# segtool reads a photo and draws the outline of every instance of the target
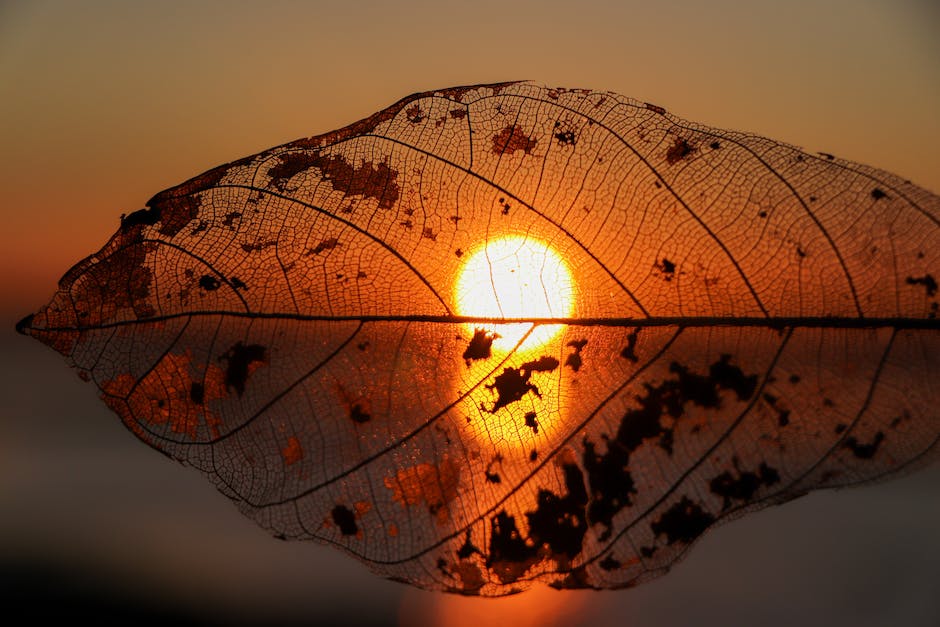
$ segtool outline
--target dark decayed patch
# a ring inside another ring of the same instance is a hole
[[[930,297],[934,296],[938,290],[938,284],[935,278],[930,274],[925,274],[925,276],[916,278],[909,276],[904,280],[909,285],[923,285],[925,288],[927,296]]]
[[[339,528],[341,533],[345,536],[355,535],[359,532],[355,517],[355,513],[343,505],[337,505],[331,512],[332,518],[334,522]]]
[[[672,506],[650,525],[653,532],[656,536],[665,535],[668,544],[682,543],[686,544],[690,543],[703,533],[715,520],[714,516],[702,509],[700,505],[683,496],[681,500]]]
[[[572,146],[576,144],[576,135],[572,130],[564,126],[559,122],[555,122],[554,136],[560,145],[567,146]]]
[[[233,211],[226,214],[222,222],[223,226],[227,227],[234,230],[235,228],[235,221],[240,220],[243,214],[237,211]]]
[[[666,160],[668,164],[672,165],[676,163],[689,155],[694,149],[684,138],[676,138],[674,144],[666,151]]]
[[[734,462],[737,476],[730,471],[726,471],[718,475],[711,480],[709,485],[711,492],[724,498],[722,509],[728,509],[731,505],[732,500],[748,503],[760,488],[772,486],[780,481],[779,473],[762,461],[757,472],[739,470],[736,458]]]
[[[491,483],[497,484],[501,483],[501,478],[498,472],[493,471],[494,466],[500,466],[503,460],[502,456],[500,454],[496,454],[493,459],[490,460],[484,472],[486,480]]]
[[[524,415],[525,425],[532,429],[534,434],[538,434],[539,425],[537,420],[537,416],[536,412],[528,412]]]
[[[762,396],[763,400],[773,409],[778,413],[778,425],[781,427],[785,427],[789,425],[790,410],[786,409],[778,404],[779,400],[777,397],[769,393],[764,393]],[[791,383],[793,382],[791,376]],[[799,379],[797,376],[797,382]]]
[[[103,250],[72,267],[59,281],[60,287],[68,286],[76,317],[82,326],[94,326],[110,319],[119,310],[130,307],[140,319],[152,317],[156,312],[146,300],[150,295],[153,273],[147,262],[148,244],[141,243],[143,227],[139,225],[121,232]]]
[[[379,208],[390,209],[399,198],[398,173],[383,162],[377,163],[365,162],[358,166],[351,165],[344,157],[337,155],[322,155],[319,151],[286,152],[280,155],[278,164],[272,167],[268,173],[274,186],[283,190],[287,181],[295,175],[310,168],[316,168],[335,190],[354,196],[372,198],[378,201]]]
[[[535,146],[538,140],[526,136],[522,128],[516,125],[512,125],[504,128],[492,138],[492,149],[494,153],[498,155],[511,154],[519,150],[523,151],[528,155]]]
[[[640,329],[636,328],[627,335],[627,346],[621,351],[620,356],[634,363],[638,362],[638,358],[635,352],[636,345]]]
[[[621,563],[617,560],[610,554],[609,554],[598,563],[599,567],[606,571],[610,571],[619,569],[621,567]]]
[[[690,404],[703,408],[716,409],[721,407],[721,391],[733,392],[739,401],[749,400],[757,388],[757,375],[744,375],[740,368],[730,363],[731,355],[725,354],[712,364],[705,375],[690,372],[688,368],[676,362],[670,363],[670,372],[675,376],[655,386],[646,384],[646,395],[636,397],[639,406],[628,411],[622,419],[613,441],[607,441],[606,453],[600,455],[595,444],[586,438],[583,441],[583,464],[588,476],[592,499],[588,509],[588,516],[592,524],[601,523],[607,528],[600,538],[603,542],[610,535],[613,517],[621,510],[632,503],[631,498],[636,492],[635,485],[629,470],[630,455],[647,441],[653,441],[667,453],[672,454],[674,426],[684,415],[686,406]],[[668,427],[661,422],[662,416],[669,416]]]
[[[242,250],[248,253],[257,252],[276,245],[278,243],[274,240],[269,240],[267,241],[261,241],[254,243],[243,243],[241,246]]]
[[[252,364],[267,362],[267,352],[264,346],[253,344],[244,344],[239,341],[225,353],[219,357],[220,361],[226,361],[225,384],[227,390],[234,388],[239,396],[243,395]]]
[[[220,286],[220,282],[214,277],[210,275],[203,275],[199,280],[198,284],[200,288],[206,291],[213,291],[217,290]]]
[[[578,340],[574,340],[567,343],[567,347],[573,348],[574,352],[568,355],[566,359],[565,366],[570,367],[573,371],[578,372],[580,369],[583,363],[581,352],[588,342],[588,340],[583,338]]]
[[[422,108],[417,104],[415,104],[410,107],[406,109],[406,116],[409,122],[416,124],[422,122],[426,117],[423,113]]]
[[[197,382],[192,382],[190,389],[190,398],[193,403],[197,405],[202,405],[204,402],[205,393],[204,384]]]
[[[491,358],[491,349],[494,339],[499,338],[498,334],[491,333],[481,328],[475,328],[474,334],[462,356],[469,368],[471,361]]]
[[[862,444],[854,437],[848,437],[843,445],[850,449],[855,456],[860,459],[869,459],[873,458],[885,437],[883,432],[878,431],[871,442],[867,444]]]
[[[534,372],[549,372],[555,370],[559,365],[558,359],[547,356],[542,356],[537,360],[525,363],[519,368],[505,368],[502,373],[496,377],[493,384],[488,384],[486,389],[496,389],[498,397],[493,406],[488,412],[495,413],[500,409],[523,398],[527,393],[532,392],[541,397],[540,392],[536,386],[529,381]]]
[[[371,420],[371,416],[370,409],[366,403],[361,401],[350,404],[350,419],[359,424],[363,424]]]
[[[123,230],[129,230],[136,226],[150,226],[156,224],[161,218],[160,208],[146,208],[135,211],[126,216],[122,215],[120,228]]]
[[[562,497],[542,488],[538,493],[536,510],[526,513],[529,531],[528,538],[523,538],[513,517],[503,510],[491,519],[491,531],[487,566],[503,584],[511,583],[521,578],[530,567],[545,559],[553,559],[563,568],[582,551],[587,525],[585,512],[588,496],[585,488],[583,474],[576,464],[564,464],[562,468],[568,493]]]
[[[195,195],[216,186],[230,169],[248,160],[243,159],[233,163],[219,166],[177,186],[159,193],[146,203],[153,216],[146,216],[138,211],[127,218],[138,224],[151,224],[160,223],[159,233],[171,237],[175,235],[197,217],[200,202]]]
[[[461,547],[457,550],[457,557],[460,559],[465,559],[469,558],[474,554],[482,554],[482,552],[472,543],[470,530],[468,529],[465,536],[465,541]]]
[[[676,269],[676,264],[670,260],[664,257],[661,261],[657,261],[654,266],[662,275],[665,281],[671,281],[674,277]]]
[[[887,197],[887,195],[884,191],[879,188],[874,188],[871,192],[871,197],[875,200],[879,200]]]
[[[307,254],[310,255],[317,255],[325,251],[331,250],[340,245],[336,238],[325,238],[318,243],[315,247],[308,249]]]

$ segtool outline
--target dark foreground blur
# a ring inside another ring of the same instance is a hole
[[[363,566],[330,548],[275,541],[244,517],[201,476],[163,457],[135,439],[97,398],[95,387],[82,383],[54,352],[29,339],[13,335],[11,319],[0,335],[0,598],[6,613],[35,621],[198,625],[455,625],[510,624],[514,627],[564,625],[854,625],[940,625],[937,573],[940,565],[940,469],[936,466],[901,479],[858,489],[813,494],[794,503],[749,516],[709,534],[673,572],[658,581],[629,591],[560,593],[548,589],[495,601],[459,598],[421,592],[371,576]]]

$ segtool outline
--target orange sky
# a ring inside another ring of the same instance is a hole
[[[153,194],[217,165],[299,137],[332,130],[368,115],[413,92],[461,84],[527,79],[547,84],[610,90],[659,105],[690,121],[751,132],[887,169],[940,193],[940,11],[932,0],[744,2],[554,1],[452,3],[404,0],[397,2],[201,2],[197,3],[29,2],[0,4],[0,209],[3,227],[0,231],[0,324],[9,343],[14,321],[48,301],[60,276],[75,262],[98,249],[117,228],[120,215],[140,208]],[[431,621],[426,598],[413,593],[403,610]],[[101,421],[107,413],[86,388],[81,409]],[[51,357],[31,372],[36,377],[62,361]],[[163,458],[139,446],[134,452],[164,464]],[[169,561],[160,567],[173,574],[178,565]]]
[[[4,228],[0,234],[0,286],[4,294],[4,315],[12,319],[46,301],[56,279],[74,262],[97,249],[116,228],[119,214],[140,208],[152,194],[216,165],[298,137],[328,131],[365,116],[415,91],[452,85],[525,78],[549,84],[611,90],[660,105],[685,118],[714,126],[746,130],[889,169],[933,190],[940,189],[940,40],[935,35],[940,13],[926,2],[793,2],[783,11],[778,3],[708,3],[592,2],[575,9],[563,2],[483,2],[468,6],[415,1],[394,3],[276,3],[269,8],[241,3],[201,3],[171,12],[157,4],[35,2],[0,5],[0,180]]]

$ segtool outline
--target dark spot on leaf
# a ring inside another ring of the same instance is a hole
[[[523,576],[527,569],[538,561],[533,548],[528,546],[518,530],[514,517],[508,514],[505,510],[501,510],[491,520],[491,529],[489,549],[486,565],[502,583],[511,583]]]
[[[233,276],[230,280],[231,285],[235,289],[246,289],[247,285],[242,281],[238,278]]]
[[[429,227],[425,227],[422,232],[422,237],[428,239],[432,241],[436,241],[437,235],[433,230],[433,229]]]
[[[924,285],[928,297],[932,297],[938,292],[938,284],[934,277],[930,274],[926,274],[925,276],[916,278],[910,276],[905,279],[906,284],[911,285]]]
[[[203,275],[199,280],[199,286],[204,290],[209,291],[213,291],[217,290],[220,286],[220,282],[214,277],[210,275]]]
[[[693,541],[705,531],[715,520],[714,516],[702,509],[699,504],[693,502],[684,495],[681,500],[664,513],[658,520],[651,523],[651,528],[656,536],[665,535],[667,544],[671,545],[677,542],[687,544]]]
[[[273,240],[268,241],[260,242],[252,244],[245,243],[241,245],[242,250],[249,253],[256,252],[272,246],[276,246],[277,242]]]
[[[565,366],[570,367],[573,371],[578,372],[582,364],[581,352],[588,342],[587,338],[568,342],[567,347],[573,348],[574,352],[568,355],[566,359]]]
[[[797,246],[796,249],[797,256],[801,258],[805,258],[807,254],[803,249],[801,246]]]
[[[795,374],[791,374],[788,380],[791,384],[795,384],[799,383],[801,379],[799,375]]]
[[[721,408],[721,391],[733,391],[740,402],[753,397],[757,384],[757,375],[744,375],[740,368],[730,363],[730,355],[725,354],[710,366],[707,376],[693,373],[685,367],[673,361],[669,367],[675,378],[665,380],[656,386],[645,384],[646,394],[642,397],[636,397],[639,407],[629,410],[622,419],[615,438],[607,443],[607,452],[602,455],[597,452],[594,443],[584,439],[583,465],[588,474],[592,498],[588,511],[590,522],[604,524],[608,529],[599,537],[602,541],[609,537],[613,516],[631,503],[631,495],[637,493],[629,469],[630,455],[646,441],[655,441],[666,453],[672,454],[674,426],[663,426],[661,418],[668,415],[667,425],[678,421],[684,414],[686,405],[690,403],[703,408]]]
[[[621,567],[621,563],[617,560],[609,553],[606,557],[599,562],[599,567],[606,571],[611,571],[619,569]]]
[[[765,218],[768,216],[768,212],[764,210],[761,210],[758,214],[759,217],[761,218]]]
[[[656,550],[655,546],[651,547],[649,546],[644,546],[640,548],[640,553],[643,558],[648,558],[652,557]]]
[[[714,141],[709,144],[711,149],[718,149],[720,148],[720,144],[718,141]]]
[[[737,459],[733,459],[737,477],[729,471],[725,471],[712,479],[709,485],[711,492],[723,498],[723,509],[729,509],[732,500],[742,501],[748,503],[762,486],[768,487],[780,482],[779,473],[762,461],[757,472],[741,471],[738,467]]]
[[[762,396],[764,401],[773,409],[778,413],[778,425],[783,428],[789,424],[789,419],[790,411],[778,405],[779,399],[775,396],[765,392]]]
[[[488,359],[491,355],[491,349],[493,341],[500,336],[495,333],[490,333],[481,328],[475,328],[474,334],[462,356],[469,368],[471,361],[475,360]]]
[[[672,165],[676,163],[689,155],[694,149],[684,138],[676,138],[675,143],[666,151],[666,160],[668,164]]]
[[[654,266],[663,276],[664,280],[670,281],[674,278],[676,269],[675,263],[664,257],[661,261],[657,261]]]
[[[219,361],[225,361],[227,365],[225,375],[225,381],[226,389],[234,388],[240,397],[244,392],[245,387],[252,365],[258,363],[263,363],[267,361],[267,352],[264,346],[253,344],[244,345],[240,340],[224,354],[219,357]]]
[[[160,221],[161,213],[159,207],[141,209],[133,212],[129,215],[121,217],[121,230],[129,230],[136,226],[150,226],[155,224]]]
[[[158,221],[162,224],[158,232],[171,238],[197,217],[200,204],[197,194],[216,186],[231,168],[242,162],[233,163],[217,167],[177,186],[159,193],[152,198],[146,203],[150,210],[156,213],[156,219],[148,217],[147,222],[151,220]],[[133,214],[127,218],[134,218]]]
[[[627,337],[627,346],[621,351],[620,356],[634,363],[638,362],[638,358],[635,353],[635,349],[640,329],[639,326],[629,333]]]
[[[529,456],[529,460],[532,462],[536,461],[538,457],[538,453],[537,450],[532,450]]]
[[[502,464],[503,457],[498,453],[488,464],[484,472],[487,481],[491,483],[497,484],[501,483],[501,478],[499,474],[492,471],[493,466]]]
[[[538,140],[526,136],[521,128],[516,125],[511,125],[506,127],[498,133],[492,137],[492,149],[494,153],[498,155],[511,154],[519,150],[523,151],[528,155],[535,146]]]
[[[487,389],[496,389],[498,398],[490,412],[494,413],[501,408],[519,400],[529,392],[533,392],[540,397],[541,395],[537,387],[529,382],[531,375],[535,372],[545,372],[554,370],[559,364],[558,360],[548,356],[544,356],[535,361],[524,363],[519,369],[511,368],[505,368],[502,373],[496,377],[492,385],[487,385]]]
[[[649,103],[644,103],[646,108],[647,109],[653,111],[658,114],[662,115],[666,115],[666,110],[659,106]]]
[[[339,528],[341,533],[345,536],[356,535],[359,531],[356,522],[354,512],[343,505],[337,505],[332,511],[332,518],[334,522]]]
[[[462,119],[467,115],[467,111],[464,109],[452,109],[448,112],[451,118],[458,119]]]
[[[471,541],[471,533],[469,529],[466,532],[464,544],[457,550],[457,557],[460,559],[465,559],[470,558],[473,554],[478,554],[482,555],[482,553]]]
[[[190,387],[190,398],[193,403],[197,405],[202,405],[204,402],[205,392],[203,384],[198,382],[193,382]]]
[[[487,565],[502,583],[510,583],[520,578],[531,566],[548,557],[564,567],[582,551],[583,541],[587,528],[585,509],[588,499],[581,470],[575,463],[565,463],[561,465],[564,473],[567,494],[561,497],[548,490],[540,489],[536,497],[537,507],[535,511],[527,512],[529,534],[527,540],[522,538],[514,519],[503,510],[491,520],[491,537]]]
[[[455,255],[458,259],[459,258],[463,256],[463,250],[459,248],[455,250]]]
[[[834,431],[836,434],[840,434],[844,432],[847,428],[847,424],[839,423],[835,425]]]
[[[307,252],[308,255],[317,255],[325,251],[331,250],[340,245],[336,238],[325,238],[318,243],[315,247],[310,248]]]
[[[371,418],[367,404],[363,402],[355,402],[350,407],[350,418],[355,422],[361,424],[368,422]]]
[[[862,444],[854,437],[847,438],[844,444],[845,447],[850,449],[857,458],[862,459],[871,459],[876,453],[881,443],[885,437],[882,431],[878,431],[875,435],[871,443],[867,444]]]
[[[226,214],[225,218],[223,220],[222,224],[229,228],[234,228],[234,221],[242,217],[242,213],[234,211]]]
[[[406,115],[408,120],[413,124],[419,123],[425,119],[422,110],[418,104],[414,104],[406,110]]]
[[[556,132],[554,136],[560,145],[575,145],[576,141],[576,137],[573,131],[569,130],[562,131]]]
[[[380,209],[390,209],[399,198],[398,173],[390,168],[386,162],[375,163],[366,161],[355,167],[340,155],[321,155],[319,151],[284,152],[279,158],[279,163],[271,168],[268,173],[276,187],[283,189],[287,181],[295,175],[310,168],[317,168],[324,178],[328,180],[334,189],[350,195],[376,199]]]
[[[871,197],[875,200],[879,200],[887,197],[887,195],[884,191],[879,188],[874,188],[871,193]]]
[[[539,425],[538,426],[537,416],[536,412],[527,412],[524,417],[525,425],[533,430],[533,433],[537,434]]]

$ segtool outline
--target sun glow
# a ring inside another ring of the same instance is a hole
[[[520,236],[510,236],[488,242],[470,253],[456,281],[455,292],[457,310],[460,316],[491,319],[522,320],[565,318],[570,317],[574,308],[574,287],[570,271],[561,256],[546,243],[539,240]],[[562,324],[538,324],[533,328],[533,322],[505,323],[470,323],[466,325],[471,337],[477,328],[498,334],[492,345],[494,351],[509,352],[533,329],[520,349],[529,350],[543,346],[561,331]]]

